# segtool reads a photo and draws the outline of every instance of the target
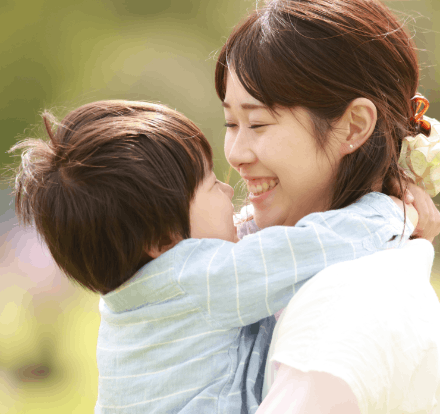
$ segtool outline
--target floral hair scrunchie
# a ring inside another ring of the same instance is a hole
[[[440,191],[440,122],[435,119],[424,116],[423,120],[429,122],[431,129],[429,136],[421,133],[415,136],[409,136],[403,139],[399,161],[399,165],[404,169],[406,173],[416,184],[422,188],[432,197],[436,196]]]

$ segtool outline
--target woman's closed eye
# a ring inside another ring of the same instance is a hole
[[[237,126],[236,124],[230,123],[228,123],[228,122],[223,125],[227,128],[232,128]]]
[[[269,124],[258,124],[254,125],[250,125],[249,128],[250,129],[256,129],[258,128],[267,126]],[[233,128],[237,126],[237,124],[230,123],[226,123],[223,125],[227,128]]]

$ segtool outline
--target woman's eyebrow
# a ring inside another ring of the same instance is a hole
[[[244,103],[240,105],[242,109],[247,110],[263,109],[267,109],[267,106],[266,106],[262,104],[258,104]],[[222,102],[222,106],[226,108],[230,108],[230,104],[229,104],[226,102]]]

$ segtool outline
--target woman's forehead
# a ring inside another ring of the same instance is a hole
[[[267,109],[267,106],[249,94],[243,85],[238,78],[235,72],[229,69],[226,81],[226,91],[225,98],[223,102],[223,107],[228,108],[231,106],[231,100],[238,101],[243,108],[244,109]]]

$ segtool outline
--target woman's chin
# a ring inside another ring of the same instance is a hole
[[[254,205],[253,218],[257,226],[261,229],[273,226],[293,226],[304,216],[309,213],[302,212],[295,209],[295,206],[272,205],[270,208],[260,208],[256,205]]]
[[[283,219],[280,211],[261,211],[257,208],[255,208],[253,217],[256,224],[260,229],[262,229],[273,226],[279,225],[283,225]]]
[[[276,202],[277,200],[276,195],[278,191],[278,184],[274,188],[261,194],[256,196],[251,193],[248,198],[251,202],[254,210],[253,214],[255,222],[259,228],[264,228],[272,226],[277,225],[282,215],[282,211]]]

